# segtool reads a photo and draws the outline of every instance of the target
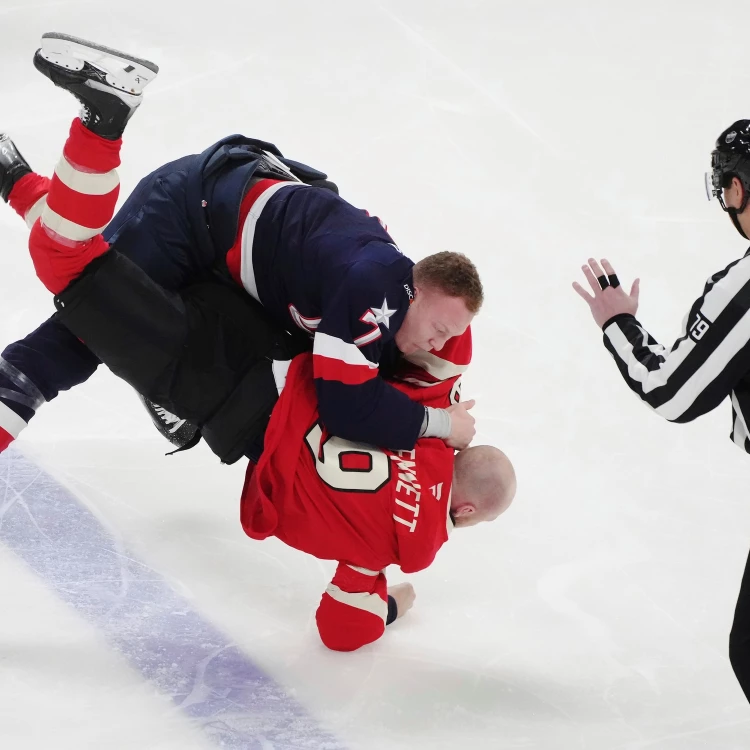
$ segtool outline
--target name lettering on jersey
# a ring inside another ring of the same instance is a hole
[[[442,482],[437,484],[430,487],[430,489],[435,499],[439,501],[441,499],[443,483]]]
[[[409,299],[409,304],[411,304],[414,300],[414,295],[409,285],[404,283],[403,287]]]
[[[709,321],[699,313],[696,314],[696,319],[690,328],[689,333],[690,337],[697,342],[701,340],[708,331],[711,325]]]
[[[397,312],[397,308],[389,309],[387,299],[385,297],[381,308],[370,308],[358,319],[364,323],[372,326],[372,330],[365,334],[354,339],[354,343],[357,347],[361,347],[373,342],[382,336],[380,325],[384,325],[386,329],[389,329],[389,320],[391,316]]]
[[[396,492],[395,503],[405,510],[393,515],[395,521],[409,528],[410,533],[415,531],[419,516],[421,496],[421,486],[417,479],[417,470],[415,456],[415,450],[409,451],[397,451],[389,456],[391,460],[395,462],[398,472],[398,478],[396,484]]]
[[[309,333],[314,334],[322,319],[321,317],[314,318],[302,316],[294,305],[290,304],[288,307],[290,315],[297,326]]]

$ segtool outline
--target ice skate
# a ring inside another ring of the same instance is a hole
[[[142,100],[142,91],[158,74],[158,66],[153,63],[110,48],[60,33],[52,32],[43,35],[40,49],[34,54],[34,66],[56,85],[72,93],[82,105],[81,119],[84,125],[94,133],[106,139],[115,140],[121,137],[126,124]]]
[[[184,419],[178,417],[139,393],[139,398],[149,414],[158,431],[180,451],[194,446],[200,439],[200,434],[196,426]]]
[[[0,197],[7,203],[11,191],[16,182],[22,177],[32,171],[29,165],[17,149],[10,137],[5,134],[0,133]]]

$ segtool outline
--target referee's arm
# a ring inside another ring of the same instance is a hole
[[[631,389],[660,415],[672,422],[687,422],[715,408],[732,390],[743,376],[750,372],[750,256],[732,264],[709,281],[703,294],[693,305],[688,315],[682,335],[669,350],[660,345],[641,325],[632,314],[618,314],[606,321],[602,327],[605,345],[612,355],[623,377]]]

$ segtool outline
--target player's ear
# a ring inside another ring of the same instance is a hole
[[[464,517],[472,515],[476,510],[472,505],[465,503],[451,510],[455,517]]]

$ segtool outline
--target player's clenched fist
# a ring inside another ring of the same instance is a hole
[[[397,619],[401,617],[413,606],[416,596],[413,586],[409,583],[403,583],[394,586],[388,587],[388,595],[395,599],[397,606]]]
[[[588,304],[595,321],[600,328],[609,320],[619,314],[629,314],[635,316],[638,307],[639,293],[639,279],[635,280],[631,288],[630,294],[624,291],[612,266],[606,259],[601,260],[601,267],[594,258],[590,258],[587,265],[581,267],[594,294],[590,294],[577,282],[573,282],[573,288]]]
[[[462,450],[468,447],[474,437],[476,432],[475,425],[475,418],[468,412],[475,404],[474,400],[459,403],[446,408],[451,420],[451,430],[450,435],[445,441],[447,445],[458,450]]]

